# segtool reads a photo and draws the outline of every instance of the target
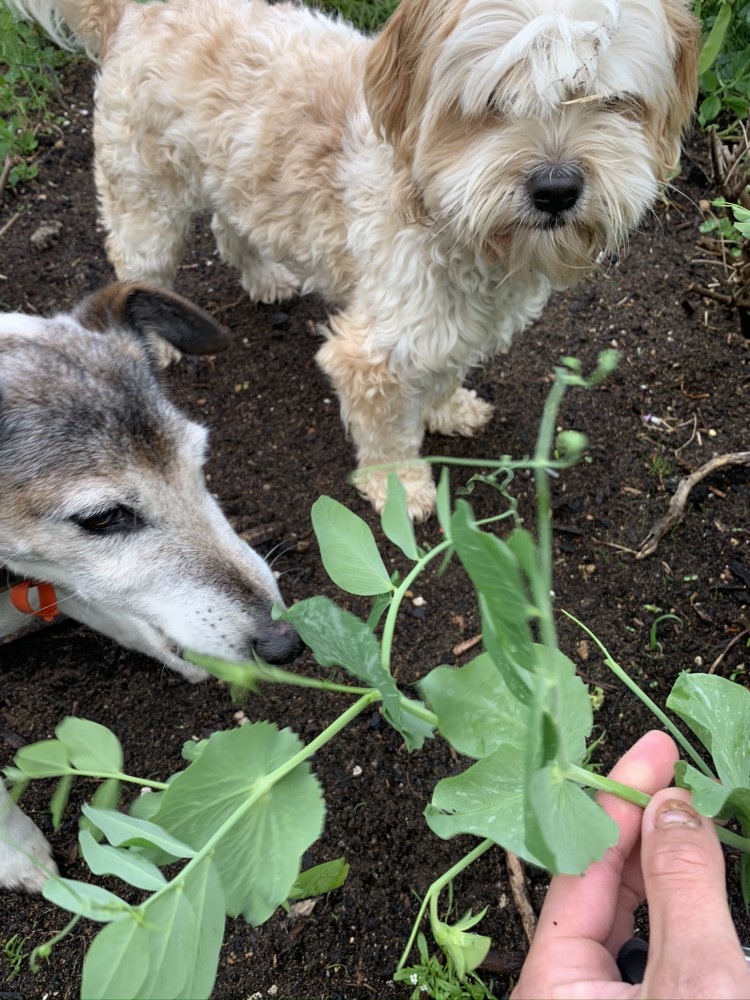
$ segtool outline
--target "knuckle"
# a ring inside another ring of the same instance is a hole
[[[651,854],[648,861],[648,870],[650,874],[659,879],[674,881],[692,881],[701,879],[712,864],[712,854],[703,843],[682,838],[678,843],[673,842],[657,847]]]

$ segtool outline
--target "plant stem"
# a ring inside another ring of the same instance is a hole
[[[737,834],[723,827],[717,825],[715,828],[719,840],[727,846],[737,849],[746,855],[750,855],[750,839]]]
[[[405,965],[414,943],[422,919],[429,903],[431,912],[437,913],[432,908],[436,903],[437,897],[442,889],[472,863],[494,846],[495,842],[489,839],[485,839],[451,868],[431,884],[424,897],[415,921],[409,938],[395,971],[397,972]],[[430,901],[435,900],[434,904]]]
[[[564,730],[560,689],[560,674],[551,659],[558,647],[552,604],[552,550],[551,495],[548,470],[558,412],[567,387],[566,383],[558,375],[545,402],[536,444],[534,476],[536,495],[538,545],[534,571],[529,580],[533,600],[538,610],[542,644],[546,647],[545,663],[547,679],[547,694],[545,699],[558,734],[563,734]],[[565,772],[569,762],[568,750],[564,739],[559,739],[555,756],[559,767]],[[532,725],[539,724],[538,712],[542,709],[539,701],[536,697],[532,703]],[[527,769],[538,765],[531,758],[533,744],[529,744],[527,755]]]
[[[33,973],[39,972],[39,958],[48,959],[53,947],[67,936],[74,928],[81,919],[81,915],[77,914],[66,924],[64,928],[50,939],[33,949],[29,957],[29,965]]]
[[[413,581],[424,569],[429,562],[438,555],[446,550],[452,543],[447,539],[437,545],[416,562],[394,593],[391,603],[388,609],[383,628],[381,643],[381,663],[384,669],[390,674],[391,652],[397,614],[404,596]]]
[[[164,790],[169,787],[167,783],[142,778],[118,772],[105,772],[89,771],[76,769],[65,773],[75,777],[88,777],[105,780],[112,779],[146,787],[159,791]]]
[[[370,687],[359,687],[331,682],[320,679],[304,677],[282,669],[250,661],[239,664],[191,653],[186,658],[229,683],[233,683],[246,688],[250,686],[248,680],[310,688],[361,697],[375,695],[374,700],[381,700],[381,695],[378,689]],[[405,711],[436,727],[438,722],[437,716],[420,703],[410,699],[399,692],[400,702]]]
[[[518,460],[503,459],[461,458],[446,456],[426,456],[419,460],[436,464],[451,465],[462,467],[519,470],[532,470],[543,469],[566,470],[576,463],[577,459],[564,458],[553,459],[548,456],[542,460],[536,456]]]
[[[652,799],[646,793],[575,765],[569,764],[565,776],[581,785],[590,787],[618,796],[644,809]],[[750,855],[750,838],[741,836],[715,823],[715,829],[719,840],[727,846],[735,848],[746,854]]]
[[[565,773],[565,777],[570,779],[581,785],[586,786],[615,795],[632,803],[642,808],[646,806],[650,800],[650,796],[636,789],[607,777],[570,763]]]
[[[650,710],[668,730],[681,747],[692,759],[704,775],[715,780],[715,775],[682,733],[663,711],[639,686],[612,657],[604,645],[588,627],[567,611],[563,610],[564,614],[581,628],[596,644],[604,655],[605,664]]]
[[[250,688],[255,680],[264,683],[278,683],[354,695],[365,695],[373,689],[349,686],[317,678],[310,678],[259,662],[251,661],[236,663],[189,652],[183,652],[183,658],[199,666],[228,683],[233,683],[245,688]]]

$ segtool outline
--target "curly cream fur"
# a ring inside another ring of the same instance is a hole
[[[678,159],[680,137],[694,105],[699,31],[685,0],[404,0],[384,30],[374,40],[306,8],[257,0],[179,0],[142,4],[103,0],[8,0],[12,6],[50,24],[53,6],[102,64],[96,91],[96,177],[109,254],[119,276],[171,284],[194,212],[209,210],[220,253],[239,270],[247,293],[260,302],[315,291],[339,309],[317,358],[337,389],[360,463],[413,463],[418,457],[425,424],[446,433],[473,433],[488,417],[487,407],[468,406],[465,395],[445,404],[470,367],[509,347],[512,337],[539,316],[552,289],[578,282],[599,256],[615,251],[648,210]],[[433,504],[430,474],[422,465],[403,464],[412,516],[427,516]],[[574,179],[554,211],[534,189],[547,175]],[[359,473],[357,483],[379,508],[383,502],[383,473]]]

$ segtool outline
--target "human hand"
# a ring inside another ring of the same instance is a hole
[[[610,777],[654,796],[645,810],[610,794],[599,794],[598,801],[620,827],[619,842],[581,876],[561,875],[553,877],[541,912],[538,928],[511,1000],[554,1000],[558,998],[612,1000],[643,998],[701,998],[705,1000],[739,1000],[750,997],[750,978],[727,904],[723,853],[711,820],[699,816],[691,806],[688,791],[669,787],[679,751],[668,735],[654,731],[643,736],[613,768]],[[642,984],[623,984],[616,962],[618,951],[633,934],[633,911],[648,898],[650,934],[649,956]]]

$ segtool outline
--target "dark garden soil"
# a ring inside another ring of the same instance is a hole
[[[504,355],[471,376],[470,383],[496,406],[495,418],[477,441],[430,438],[425,453],[466,456],[524,455],[532,449],[551,373],[561,355],[576,355],[590,368],[600,350],[614,345],[623,353],[619,369],[598,390],[569,394],[561,423],[588,434],[590,458],[554,483],[555,603],[584,620],[656,701],[662,704],[680,671],[702,669],[744,680],[750,667],[749,469],[741,466],[719,472],[692,490],[684,520],[646,560],[634,555],[655,520],[664,515],[677,481],[716,454],[750,448],[750,352],[735,315],[687,291],[692,280],[704,285],[710,276],[697,248],[700,199],[711,195],[706,154],[698,136],[689,145],[675,193],[652,214],[619,263],[553,299],[541,320]],[[366,602],[339,595],[322,569],[308,514],[317,496],[327,493],[350,506],[379,533],[377,518],[346,481],[353,462],[332,391],[313,361],[325,304],[310,297],[281,307],[252,305],[242,293],[235,274],[219,262],[205,227],[197,227],[177,288],[222,320],[235,335],[231,348],[215,359],[183,360],[166,376],[170,393],[184,411],[211,427],[210,486],[235,526],[264,554],[275,548],[281,588],[288,603],[323,592],[360,614]],[[214,997],[368,998],[409,996],[389,980],[428,884],[471,848],[470,838],[439,842],[421,816],[437,780],[465,767],[439,738],[412,756],[376,711],[360,718],[314,758],[328,805],[325,833],[309,852],[309,864],[344,855],[352,865],[347,884],[302,915],[279,912],[261,928],[228,922]],[[113,728],[125,746],[127,771],[161,779],[180,767],[182,742],[239,724],[227,687],[212,680],[194,687],[149,661],[69,621],[0,648],[0,763],[8,763],[19,745],[48,737],[66,714],[85,716]],[[38,181],[2,195],[1,307],[43,313],[67,306],[112,277],[97,224],[91,165],[91,90],[87,66],[62,83],[68,124],[43,147]],[[429,571],[398,622],[394,668],[405,692],[437,664],[468,662],[459,646],[480,631],[472,592],[461,572],[453,566],[442,578]],[[492,936],[495,995],[507,992],[527,946],[501,852],[486,854],[454,885],[459,911],[489,907],[480,930]],[[597,757],[606,769],[652,722],[645,710],[607,671],[595,646],[561,615],[558,622],[561,645],[603,697],[596,713]],[[0,997],[77,997],[84,952],[97,927],[80,925],[34,976],[25,965],[16,976],[0,948]],[[243,706],[248,718],[290,727],[308,742],[349,703],[340,696],[269,686]],[[0,946],[17,934],[27,952],[60,930],[67,917],[43,900],[2,893]],[[50,788],[42,781],[25,795],[25,806],[50,837],[64,875],[86,877],[76,855],[76,821],[73,815],[53,834],[46,810]],[[750,935],[738,890],[738,856],[727,854],[732,907],[744,942]],[[521,475],[514,484],[522,515],[533,525],[531,483]],[[548,882],[544,872],[527,871],[530,902],[538,911]],[[497,495],[481,486],[471,500],[481,517],[497,510]],[[434,518],[417,530],[426,547],[440,539]],[[661,624],[652,649],[650,626],[663,611],[679,617]],[[314,675],[317,667],[306,653],[293,669]],[[79,805],[92,788],[80,786],[73,795]]]

